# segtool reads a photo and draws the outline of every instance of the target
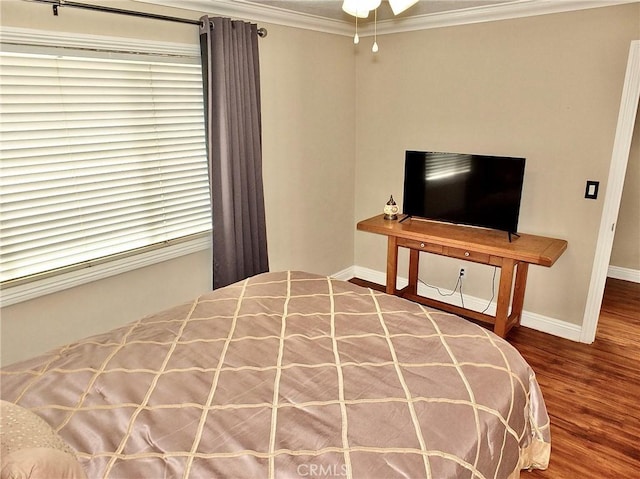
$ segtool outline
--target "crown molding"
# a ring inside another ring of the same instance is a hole
[[[379,35],[437,28],[520,18],[550,14],[560,13],[632,3],[638,3],[640,0],[516,0],[512,2],[431,14],[400,19],[393,19],[378,23],[377,31]],[[359,36],[372,34],[367,31]]]
[[[218,15],[255,22],[261,22],[328,33],[348,36],[352,35],[353,26],[347,22],[330,19],[300,12],[295,12],[271,6],[247,2],[243,0],[182,0],[178,3],[174,0],[132,0],[137,2],[194,11],[211,15]]]
[[[451,26],[470,24],[566,12],[640,2],[640,0],[516,0],[506,3],[431,14],[393,19],[377,22],[377,35],[406,32]],[[140,3],[153,4],[161,6],[185,9],[209,14],[220,15],[257,22],[263,22],[292,27],[348,36],[352,36],[354,27],[351,23],[249,2],[245,0],[182,0],[178,3],[174,0],[133,0]],[[373,34],[373,24],[361,24],[360,36],[369,36]]]

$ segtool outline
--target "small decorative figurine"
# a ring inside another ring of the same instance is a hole
[[[397,205],[393,198],[392,194],[389,200],[384,207],[384,220],[395,220],[398,218],[397,214],[399,210]]]

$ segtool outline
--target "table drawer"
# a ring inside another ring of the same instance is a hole
[[[398,238],[397,242],[398,246],[400,246],[412,249],[433,253],[438,254],[443,254],[443,246],[441,245],[434,244],[413,240]]]
[[[476,252],[470,250],[455,248],[447,247],[445,253],[448,256],[467,260],[480,263],[489,264],[490,262],[490,255],[488,254]]]

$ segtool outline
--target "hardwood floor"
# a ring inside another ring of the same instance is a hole
[[[640,477],[640,284],[608,278],[601,311],[596,341],[590,345],[574,342],[522,327],[513,329],[508,338],[533,368],[540,384],[551,420],[552,450],[549,468],[544,471],[521,472],[521,479],[627,479]],[[377,285],[354,279],[352,282],[377,289]]]
[[[588,345],[565,340],[525,328],[516,328],[508,338],[536,371],[551,420],[552,450],[549,468],[545,471],[523,472],[520,477],[530,479],[625,478],[640,477],[640,285],[608,278],[595,343]]]

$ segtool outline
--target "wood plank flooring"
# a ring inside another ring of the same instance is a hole
[[[509,339],[531,365],[535,371],[542,390],[551,420],[552,450],[549,468],[545,471],[522,472],[522,479],[628,478],[640,477],[640,284],[608,278],[595,342],[591,345],[572,342],[525,328],[514,329]]]
[[[627,479],[640,477],[640,284],[608,278],[600,316],[596,341],[590,345],[573,342],[523,327],[513,329],[508,339],[531,365],[535,371],[542,390],[551,420],[552,450],[549,468],[545,471],[522,472],[521,479]],[[352,282],[377,289],[382,287],[353,278]]]

